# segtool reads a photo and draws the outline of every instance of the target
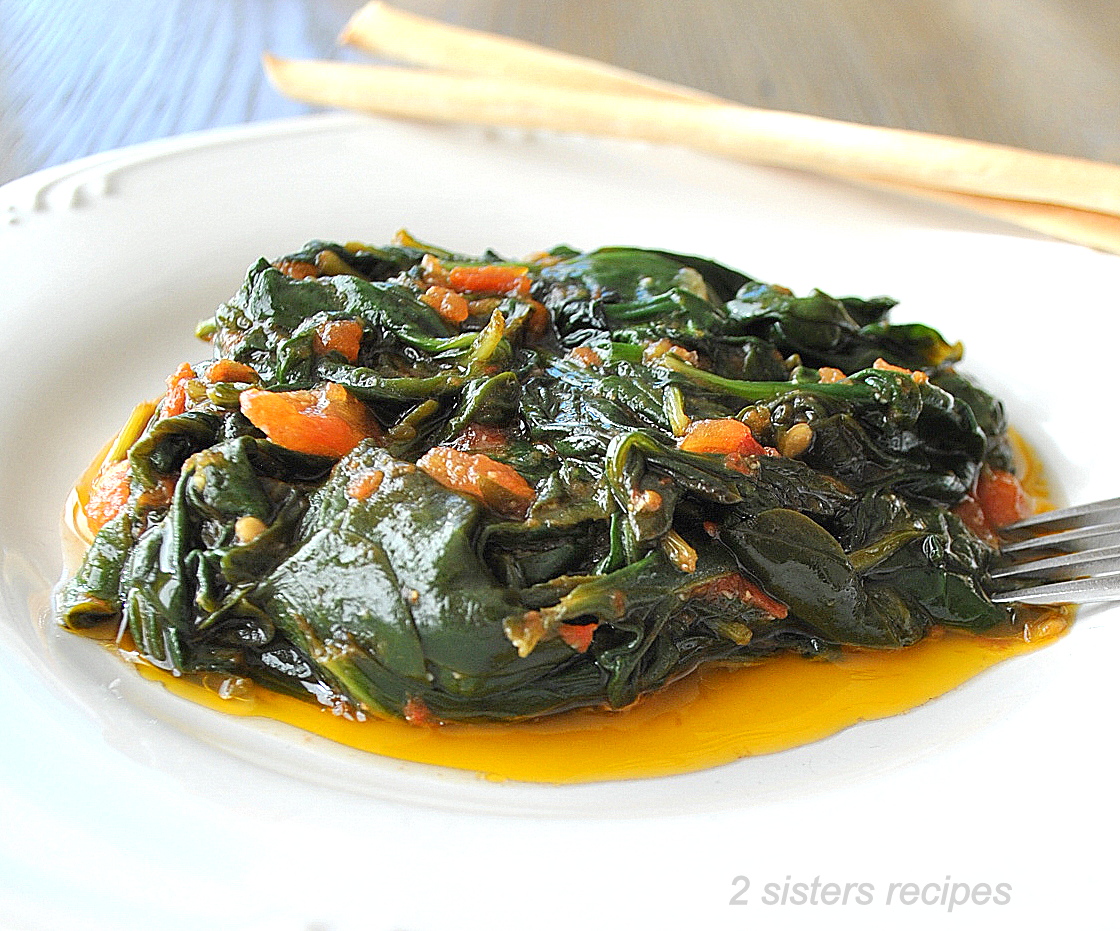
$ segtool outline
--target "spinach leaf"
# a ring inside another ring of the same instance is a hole
[[[462,255],[403,236],[389,247],[316,241],[273,264],[263,259],[250,268],[242,289],[199,329],[214,351],[174,407],[163,407],[128,451],[129,499],[95,536],[81,569],[57,596],[58,619],[75,630],[113,625],[148,662],[177,673],[243,677],[352,715],[385,714],[416,720],[520,719],[585,706],[623,707],[706,662],[749,663],[783,650],[819,656],[849,645],[902,649],[941,625],[981,631],[1008,624],[1014,615],[985,594],[993,552],[952,510],[973,491],[982,469],[1011,469],[1004,408],[952,366],[962,351],[924,324],[891,324],[892,299],[795,295],[713,261],[666,251],[613,247],[583,253],[561,246],[521,263]],[[331,391],[365,415],[364,439],[342,458],[333,446],[280,445],[239,406],[246,385],[323,400],[323,405],[280,407],[311,433],[329,428]],[[693,431],[707,420],[740,445],[692,444]],[[356,338],[345,353],[324,335],[343,323]],[[236,377],[207,380],[219,362]]]

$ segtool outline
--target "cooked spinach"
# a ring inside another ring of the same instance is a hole
[[[89,507],[98,529],[79,573],[58,595],[59,618],[72,629],[115,624],[150,663],[178,674],[214,673],[244,678],[354,714],[390,714],[414,720],[518,719],[584,706],[620,707],[710,661],[752,663],[780,650],[820,655],[845,647],[905,648],[940,624],[981,631],[1013,620],[984,593],[993,552],[983,529],[956,516],[986,470],[1011,468],[1000,404],[953,367],[962,351],[928,326],[890,324],[891,299],[794,295],[710,260],[637,248],[556,249],[522,262],[455,254],[405,237],[390,247],[315,242],[280,260],[253,264],[240,291],[198,327],[213,356],[178,377],[129,454],[121,505]]]

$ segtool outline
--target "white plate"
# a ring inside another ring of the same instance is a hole
[[[564,787],[486,782],[475,776],[361,755],[286,729],[218,715],[172,697],[88,642],[57,631],[46,616],[49,591],[59,574],[58,516],[69,485],[138,399],[159,393],[167,371],[206,352],[191,336],[194,323],[235,290],[255,257],[280,255],[313,238],[387,241],[398,227],[459,250],[520,254],[563,241],[583,248],[625,242],[709,255],[795,289],[899,297],[895,319],[928,321],[968,345],[968,369],[1000,394],[1071,500],[1116,495],[1113,365],[1120,260],[936,209],[787,172],[748,168],[673,150],[560,137],[395,124],[334,115],[190,136],[84,160],[0,187],[0,398],[0,591],[0,912],[13,926],[50,929],[255,928],[346,931],[603,927],[739,929],[764,918],[781,925],[989,927],[1092,916],[1111,899],[1111,880],[1093,851],[1094,837],[1115,835],[1118,824],[1112,749],[1120,615],[1087,611],[1069,636],[1047,650],[1014,660],[906,716],[856,727],[810,747],[671,779]],[[819,881],[868,885],[872,903],[781,905],[781,886]],[[944,904],[983,883],[1010,885],[1009,904]],[[931,904],[901,905],[891,883],[916,883]]]

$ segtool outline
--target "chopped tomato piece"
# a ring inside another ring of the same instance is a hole
[[[476,423],[471,423],[453,440],[451,445],[458,449],[473,451],[491,451],[503,449],[508,443],[506,435],[501,429],[495,426]]]
[[[579,653],[585,653],[591,645],[594,633],[598,626],[598,623],[580,625],[561,623],[558,629],[558,634],[563,641]]]
[[[446,446],[432,448],[416,464],[444,487],[480,498],[493,509],[509,516],[522,517],[535,497],[535,490],[509,465],[498,462],[483,454],[472,453]]]
[[[976,498],[968,494],[960,503],[953,508],[953,512],[976,535],[993,546],[998,545],[998,540],[993,530],[989,524],[983,510]]]
[[[925,372],[912,370],[904,367],[892,364],[881,358],[876,359],[872,366],[875,370],[891,371],[909,375],[914,382],[918,384],[922,384],[928,382],[928,376]]]
[[[136,499],[136,503],[139,508],[149,510],[157,510],[167,507],[171,502],[177,482],[175,477],[171,476],[159,477],[154,487],[141,490]]]
[[[192,367],[184,362],[167,380],[167,391],[163,400],[161,411],[164,417],[176,416],[185,412],[189,396],[187,388],[188,383],[197,377]]]
[[[531,287],[532,282],[528,275],[528,267],[507,265],[487,265],[483,266],[457,266],[450,269],[447,274],[449,284],[454,290],[527,296]]]
[[[440,260],[434,255],[427,253],[422,258],[420,263],[422,281],[428,286],[435,286],[446,287],[448,283],[447,271]]]
[[[346,492],[349,497],[355,500],[365,500],[372,496],[380,486],[384,478],[384,474],[381,470],[363,471],[351,478],[347,485]]]
[[[120,513],[128,502],[131,488],[131,474],[128,460],[124,459],[106,468],[96,477],[91,485],[88,499],[85,509],[85,515],[92,529],[97,531]]]
[[[414,696],[409,696],[402,709],[402,715],[409,724],[416,726],[435,726],[441,723],[425,704],[421,698]]]
[[[303,261],[285,259],[279,262],[274,265],[281,273],[292,279],[299,280],[318,277],[319,273],[319,268],[314,264]]]
[[[640,491],[634,489],[630,495],[630,509],[635,514],[654,512],[660,509],[663,503],[663,496],[654,489],[644,489]]]
[[[743,422],[733,418],[693,421],[679,443],[679,447],[686,451],[704,453],[718,453],[726,455],[757,455],[765,453],[764,449],[755,439],[748,426]]]
[[[436,311],[443,320],[452,325],[457,326],[467,319],[469,315],[469,306],[467,300],[461,294],[449,288],[437,285],[433,285],[427,289],[421,297],[422,301]]]
[[[305,453],[340,458],[348,453],[364,439],[381,437],[381,430],[365,405],[340,385],[329,383],[323,388],[285,392],[275,392],[252,388],[243,391],[240,396],[241,412],[272,441],[286,448]]]
[[[832,367],[821,367],[818,371],[821,384],[827,384],[843,382],[848,379],[842,370]]]
[[[1010,472],[985,467],[982,471],[976,487],[976,499],[989,525],[995,528],[1001,527],[1026,517],[1034,513],[1034,502],[1023,488],[1018,478]]]
[[[756,583],[737,573],[730,573],[711,580],[692,590],[693,597],[712,599],[722,597],[739,600],[746,604],[751,604],[777,619],[785,619],[788,614],[788,607],[765,593]]]
[[[532,307],[528,321],[528,329],[530,334],[535,337],[543,335],[548,328],[551,318],[551,313],[545,305],[534,299],[523,297],[524,301]]]
[[[316,330],[314,341],[314,348],[320,354],[332,351],[340,353],[346,360],[353,364],[357,359],[364,330],[360,320],[333,320],[321,324]]]
[[[777,619],[785,619],[788,614],[788,607],[781,602],[770,597],[756,584],[748,580],[744,580],[744,586],[748,593],[750,602]]]
[[[212,364],[206,373],[205,378],[210,384],[225,383],[252,383],[259,380],[258,373],[249,365],[226,359],[220,359]]]
[[[694,366],[699,360],[698,353],[675,344],[667,338],[663,338],[646,346],[642,355],[644,362],[649,363],[669,354],[681,359]]]
[[[580,346],[570,350],[570,355],[584,367],[595,367],[602,364],[603,360],[599,353],[593,348],[586,346]]]

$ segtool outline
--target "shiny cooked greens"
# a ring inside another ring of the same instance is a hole
[[[901,649],[941,624],[981,632],[1013,620],[985,594],[985,572],[995,554],[973,494],[982,475],[1012,469],[1001,404],[953,369],[962,351],[925,325],[889,323],[893,300],[796,295],[705,259],[637,248],[556,249],[523,262],[453,254],[403,236],[387,248],[315,242],[280,262],[257,261],[238,294],[198,330],[213,345],[213,359],[181,372],[129,453],[121,505],[108,509],[80,570],[56,599],[61,622],[74,630],[115,624],[150,663],[175,673],[237,676],[353,714],[389,714],[415,721],[525,718],[583,706],[621,707],[708,662],[751,663],[782,650],[815,657],[848,645]]]

